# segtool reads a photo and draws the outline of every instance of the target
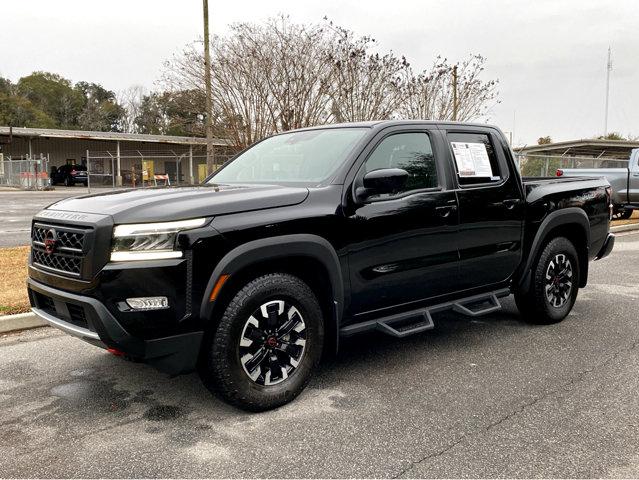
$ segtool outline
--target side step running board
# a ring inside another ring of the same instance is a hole
[[[376,329],[384,333],[400,338],[434,328],[432,314],[447,310],[452,310],[457,313],[473,317],[484,315],[500,310],[502,306],[498,299],[510,295],[509,289],[503,289],[497,291],[481,294],[410,311],[388,316],[351,325],[341,328],[340,332],[342,336],[347,336],[364,331]]]
[[[485,296],[479,296],[475,298],[470,298],[459,301],[452,306],[452,310],[458,313],[473,317],[487,314],[501,309],[502,307],[495,293],[491,293]]]

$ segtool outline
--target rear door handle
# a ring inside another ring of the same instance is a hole
[[[511,210],[517,205],[521,202],[520,201],[519,199],[507,199],[503,201],[504,206],[509,210]]]
[[[443,218],[447,218],[452,212],[456,211],[457,207],[454,205],[448,205],[446,206],[440,206],[435,208],[435,210],[439,216]]]

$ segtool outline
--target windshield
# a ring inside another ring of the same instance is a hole
[[[294,132],[271,137],[255,145],[240,155],[211,178],[207,183],[292,183],[317,184],[329,178],[346,158],[355,145],[366,134],[367,128],[332,128]]]

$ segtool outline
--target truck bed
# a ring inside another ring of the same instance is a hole
[[[605,186],[609,186],[609,182],[604,177],[522,177],[522,181],[526,195],[526,201],[531,204],[547,195],[584,191],[595,189]]]

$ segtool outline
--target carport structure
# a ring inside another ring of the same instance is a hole
[[[625,159],[629,158],[631,150],[639,147],[639,141],[595,139],[580,139],[546,144],[525,146],[521,148],[514,148],[519,153],[529,155],[542,155],[587,158],[618,159]]]
[[[48,158],[48,168],[71,164],[86,165],[95,158],[97,163],[88,165],[90,171],[100,175],[114,176],[114,183],[120,186],[127,171],[142,171],[144,161],[151,161],[155,172],[172,175],[172,180],[193,182],[198,180],[199,165],[206,163],[206,138],[193,137],[90,131],[11,127],[0,126],[0,142],[4,159],[31,159],[43,156]],[[234,152],[228,141],[221,139],[213,139],[216,150],[216,164],[221,164]]]

